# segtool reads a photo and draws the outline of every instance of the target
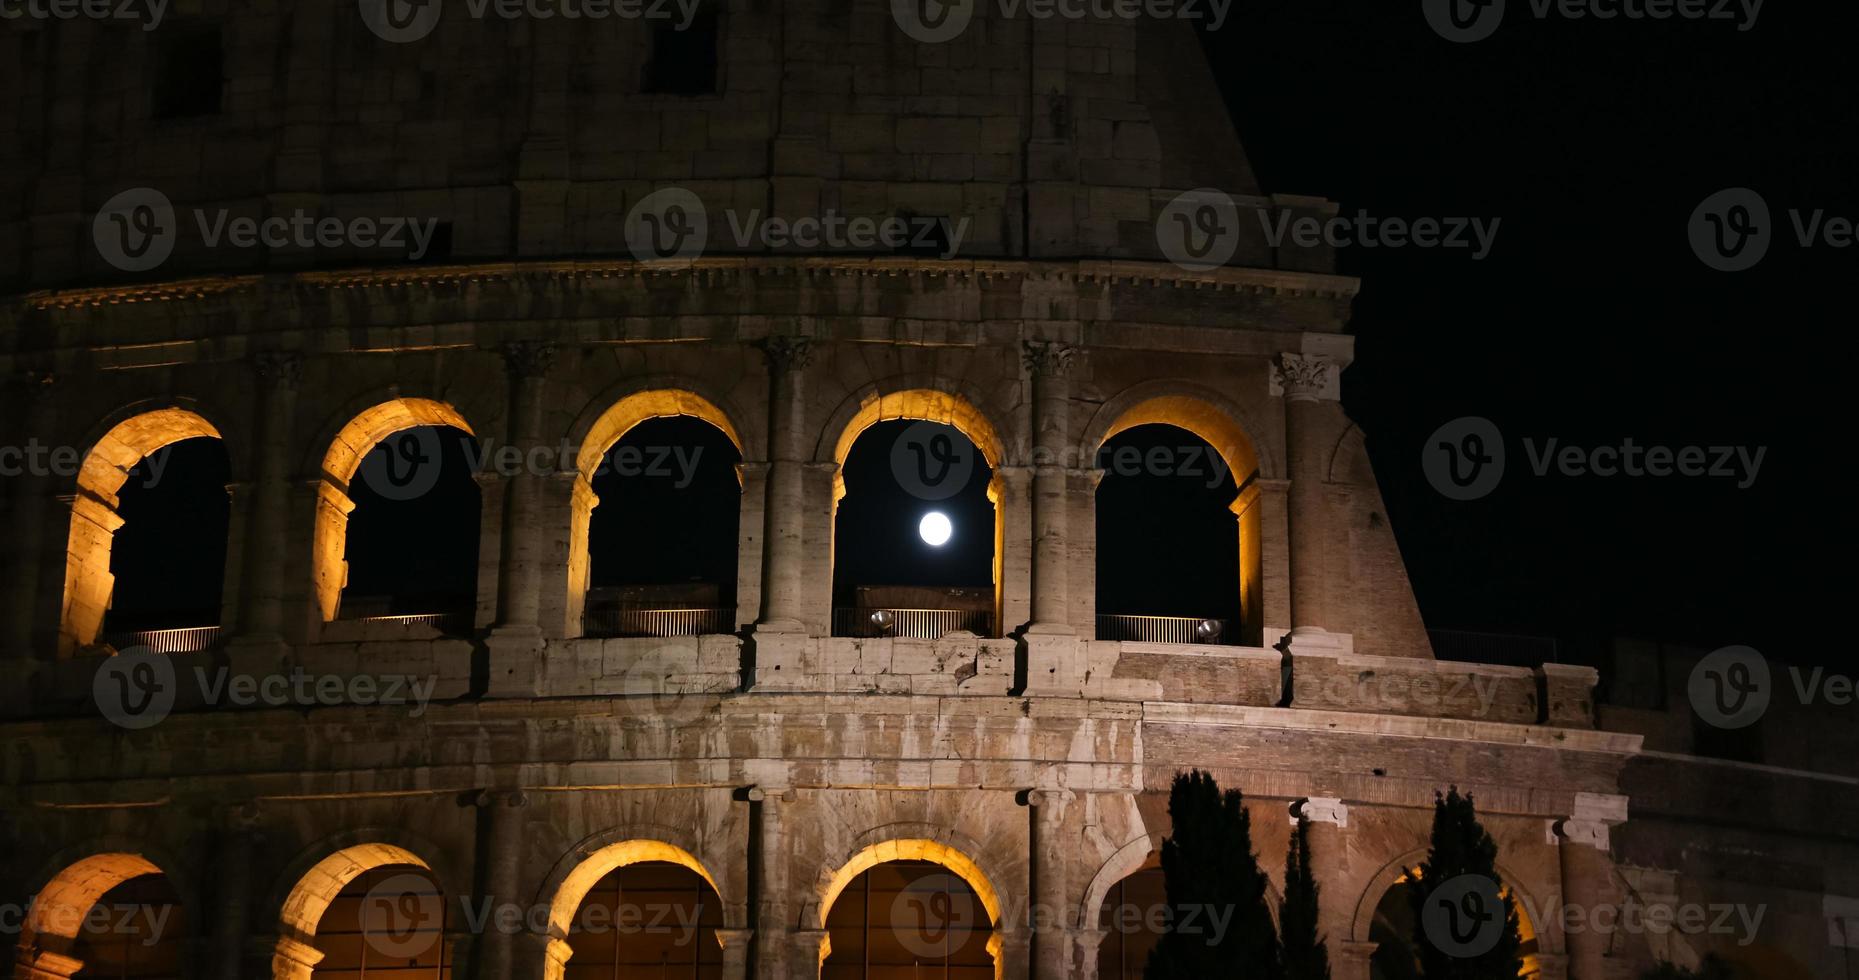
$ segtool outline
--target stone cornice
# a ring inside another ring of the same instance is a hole
[[[695,277],[713,285],[746,275],[824,279],[852,277],[906,277],[975,280],[1013,279],[1094,285],[1145,285],[1149,287],[1344,298],[1356,295],[1360,281],[1352,277],[1282,270],[1228,267],[1193,273],[1168,263],[1127,260],[1082,260],[1068,261],[996,259],[946,260],[912,257],[835,258],[752,255],[644,262],[618,259],[517,262],[396,267],[264,275],[204,276],[165,282],[34,291],[20,297],[26,307],[38,310],[189,301],[235,293],[258,293],[269,287],[296,290],[343,290],[413,286],[458,286],[501,281]]]

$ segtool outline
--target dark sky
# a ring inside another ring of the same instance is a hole
[[[1428,626],[1589,636],[1617,632],[1706,644],[1750,643],[1772,656],[1851,663],[1816,636],[1828,612],[1848,607],[1834,592],[1853,523],[1834,491],[1849,466],[1822,446],[1844,431],[1852,366],[1850,281],[1859,269],[1859,249],[1799,248],[1784,225],[1762,264],[1739,274],[1707,269],[1687,243],[1689,216],[1710,193],[1740,185],[1759,191],[1779,221],[1789,207],[1859,218],[1851,21],[1832,4],[1765,4],[1752,31],[1717,22],[1538,21],[1516,0],[1495,35],[1475,44],[1450,44],[1431,32],[1417,1],[1262,0],[1234,5],[1231,22],[1206,41],[1242,140],[1267,191],[1324,196],[1375,215],[1502,218],[1495,248],[1482,262],[1437,250],[1346,249],[1342,270],[1365,280],[1352,321],[1358,360],[1345,376],[1345,407],[1369,432],[1371,453]],[[1756,481],[1744,490],[1723,479],[1534,476],[1522,440],[1598,447],[1630,437],[1638,444],[1767,447]],[[1422,443],[1439,425],[1466,415],[1490,418],[1506,439],[1507,475],[1489,497],[1459,504],[1436,493],[1420,471]]]

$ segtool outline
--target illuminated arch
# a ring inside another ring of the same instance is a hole
[[[975,445],[995,474],[986,492],[994,507],[994,540],[992,566],[994,589],[994,621],[1001,630],[1008,628],[1002,617],[1006,523],[1004,481],[1000,468],[1006,454],[998,429],[972,398],[939,388],[911,387],[885,391],[873,385],[857,392],[843,402],[823,431],[815,456],[817,462],[830,461],[836,465],[829,527],[836,527],[837,506],[846,493],[842,469],[854,444],[867,429],[881,422],[900,420],[931,421],[953,427]],[[836,562],[836,539],[831,544],[832,561]],[[827,438],[833,438],[829,456]]]
[[[1102,905],[1112,888],[1125,878],[1145,868],[1153,855],[1160,852],[1162,841],[1162,835],[1146,835],[1127,842],[1103,863],[1087,887],[1080,909],[1078,922],[1086,925],[1097,922]]]
[[[610,873],[623,867],[650,862],[660,862],[681,866],[701,877],[727,906],[721,887],[702,862],[683,848],[660,840],[630,839],[609,844],[589,854],[571,869],[557,886],[549,907],[549,932],[545,956],[544,980],[561,980],[565,975],[565,966],[572,953],[568,940],[574,916],[593,887]]]
[[[581,635],[591,572],[589,541],[591,514],[600,502],[592,487],[591,476],[596,473],[607,451],[639,424],[656,418],[691,417],[707,422],[725,434],[746,459],[745,441],[730,417],[715,401],[685,388],[653,386],[621,396],[590,422],[576,425],[576,431],[584,429],[575,460],[576,473],[570,503],[571,516],[567,571],[568,575],[566,621],[568,635]]]
[[[87,452],[79,471],[70,522],[58,654],[64,658],[96,642],[115,585],[109,562],[115,533],[122,526],[117,496],[133,467],[144,458],[174,443],[198,437],[222,438],[220,430],[200,414],[183,407],[167,407],[138,413],[112,426]]]
[[[920,861],[938,865],[960,878],[973,890],[986,911],[992,933],[987,948],[994,961],[996,978],[1003,977],[1001,922],[1001,904],[999,894],[978,864],[961,850],[938,841],[921,838],[887,840],[867,846],[856,852],[824,881],[817,908],[817,927],[824,932],[828,927],[828,915],[843,891],[861,874],[881,864],[903,861]],[[832,950],[823,937],[818,962],[823,965]]]
[[[1123,432],[1140,425],[1161,424],[1183,429],[1208,443],[1221,457],[1234,479],[1239,494],[1229,506],[1236,519],[1241,619],[1246,642],[1262,642],[1264,623],[1264,528],[1259,481],[1276,475],[1276,465],[1250,434],[1240,407],[1217,392],[1187,383],[1163,380],[1135,385],[1107,401],[1089,423],[1079,447],[1081,459],[1094,463],[1103,444]]]
[[[334,620],[338,613],[342,590],[347,581],[346,536],[349,515],[356,505],[349,496],[350,485],[364,458],[379,442],[399,432],[421,426],[450,426],[475,435],[474,430],[455,406],[431,399],[396,397],[380,402],[352,417],[332,438],[321,462],[321,474],[318,484],[313,542],[313,580],[323,622]]]
[[[1391,889],[1415,876],[1420,863],[1426,859],[1427,849],[1423,847],[1413,849],[1386,863],[1371,878],[1358,900],[1351,924],[1351,937],[1355,942],[1369,943],[1376,911]],[[1522,885],[1522,879],[1501,863],[1494,865],[1499,881],[1500,893],[1515,897],[1518,914],[1520,942],[1527,944],[1535,940],[1538,954],[1562,954],[1559,936],[1539,935],[1531,911],[1537,907],[1529,890]],[[1541,970],[1532,957],[1525,957],[1523,976],[1537,976]]]
[[[313,944],[317,928],[329,906],[349,883],[370,870],[391,865],[410,865],[432,872],[430,865],[410,850],[390,843],[364,843],[341,848],[318,861],[301,876],[283,901],[279,915],[279,937],[274,951],[272,970],[273,980],[310,980],[314,967],[324,956]]]

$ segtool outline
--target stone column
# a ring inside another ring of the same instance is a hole
[[[481,813],[478,829],[481,836],[480,859],[486,863],[479,871],[479,894],[493,908],[493,917],[477,939],[473,980],[507,980],[515,975],[514,951],[517,947],[517,938],[495,927],[494,909],[505,904],[515,907],[519,905],[522,866],[524,813],[528,800],[521,790],[498,789],[481,791],[475,802]]]
[[[823,929],[806,928],[792,930],[786,933],[787,941],[785,945],[791,972],[782,975],[782,980],[818,980],[824,958],[830,954],[829,932]]]
[[[252,804],[233,810],[222,823],[223,829],[215,857],[216,914],[212,930],[212,975],[218,980],[245,980],[249,976],[244,959],[249,944],[250,914],[250,869],[254,859],[257,810]]]
[[[1331,415],[1340,413],[1339,365],[1327,357],[1284,352],[1276,360],[1274,377],[1285,398],[1287,468],[1291,479],[1289,494],[1289,525],[1293,648],[1340,649],[1343,642],[1329,633],[1328,627],[1334,624],[1333,587],[1325,559],[1330,529],[1324,490],[1329,451],[1326,436],[1333,427]]]
[[[529,472],[525,469],[505,479],[497,626],[498,633],[540,636],[539,619],[542,575],[539,503],[542,493],[542,474]],[[554,357],[554,348],[542,343],[516,342],[503,348],[510,379],[510,418],[508,426],[510,444],[527,454],[542,443],[545,379]]]
[[[293,939],[280,937],[273,952],[271,974],[274,980],[312,980],[314,967],[325,957],[323,953],[313,947]]]
[[[799,933],[794,933],[787,900],[789,890],[786,831],[784,810],[792,795],[792,789],[765,785],[751,788],[747,796],[758,808],[758,832],[753,857],[756,882],[754,933],[754,977],[758,980],[789,980],[789,946],[799,941]]]
[[[812,357],[810,338],[796,336],[770,336],[761,343],[770,371],[769,454],[764,511],[762,614],[755,631],[799,633],[805,630],[803,566],[805,542],[804,527],[805,403],[805,370]]]
[[[1331,961],[1331,980],[1370,980],[1372,973],[1372,956],[1380,943],[1369,941],[1338,941],[1332,940],[1327,943]]]
[[[1030,468],[1023,466],[1003,465],[995,471],[1002,498],[1000,505],[1001,590],[999,633],[1004,636],[1030,624],[1032,562],[1031,501],[1033,474]]]
[[[240,572],[237,645],[278,648],[283,646],[283,611],[288,513],[291,501],[290,468],[292,420],[302,366],[301,355],[288,352],[261,352],[251,359],[257,380],[254,431],[256,460]]]
[[[714,931],[722,948],[722,980],[747,980],[747,961],[749,946],[753,931],[748,929],[726,929],[720,928]]]
[[[1574,911],[1564,915],[1564,922],[1580,925],[1564,933],[1569,980],[1605,980],[1608,934],[1591,927],[1594,912],[1610,900],[1613,868],[1610,852],[1610,827],[1627,819],[1627,796],[1576,793],[1572,815],[1557,824],[1564,907]]]
[[[1037,980],[1064,980],[1068,976],[1067,957],[1071,943],[1066,902],[1065,862],[1068,845],[1061,830],[1066,793],[1059,790],[1029,790],[1024,795],[1025,804],[1033,810],[1031,850],[1033,859],[1033,913],[1030,924],[1033,930],[1035,953],[1032,976]]]
[[[1070,634],[1074,632],[1069,624],[1067,488],[1068,484],[1069,428],[1069,367],[1077,348],[1053,341],[1027,341],[1022,354],[1031,379],[1035,426],[1033,492],[1032,624],[1028,632]]]
[[[0,619],[0,678],[7,693],[0,694],[0,706],[25,696],[27,686],[24,675],[30,672],[33,660],[52,658],[54,649],[36,649],[35,630],[43,604],[38,601],[46,569],[44,549],[50,477],[28,473],[14,479],[8,506],[10,560],[3,576],[5,613]],[[21,435],[26,442],[49,437],[54,418],[51,373],[29,373],[24,380],[23,405],[26,417]]]
[[[1312,873],[1319,887],[1319,935],[1333,949],[1350,936],[1351,897],[1342,886],[1347,865],[1347,847],[1346,832],[1350,810],[1340,799],[1311,797],[1292,805],[1292,822],[1294,830],[1300,819],[1308,822]],[[1356,978],[1348,977],[1339,970],[1335,980],[1366,980],[1367,972]]]
[[[1108,930],[1081,923],[1073,935],[1076,959],[1073,974],[1079,980],[1098,980],[1099,973],[1098,966],[1099,952],[1102,942],[1109,935]]]

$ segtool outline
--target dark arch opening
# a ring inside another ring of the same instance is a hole
[[[1151,950],[1157,945],[1166,929],[1169,908],[1163,872],[1159,864],[1159,855],[1151,854],[1147,866],[1118,881],[1106,895],[1099,913],[1099,926],[1106,934],[1098,949],[1098,980],[1143,980],[1145,967]]]
[[[564,980],[612,980],[616,978],[678,978],[682,980],[722,980],[722,949],[715,932],[723,926],[721,901],[707,881],[691,869],[667,862],[643,862],[618,868],[600,879],[584,898],[571,923],[568,941],[573,953],[566,965]]]
[[[110,548],[110,568],[114,584],[103,627],[107,642],[117,648],[144,644],[168,652],[185,652],[209,646],[220,623],[231,504],[227,488],[231,476],[225,444],[215,437],[199,437],[179,441],[150,454],[133,466],[118,493],[117,513],[123,520]]]
[[[994,471],[974,443],[953,426],[928,421],[894,420],[872,424],[854,441],[842,469],[845,493],[837,507],[834,538],[834,635],[867,636],[893,635],[935,639],[952,630],[963,629],[985,636],[995,635],[997,529],[995,504],[988,497]],[[922,521],[933,512],[948,518],[951,536],[940,546],[930,544],[920,532]]]
[[[988,947],[993,932],[988,912],[980,898],[964,880],[937,864],[920,861],[897,861],[877,865],[857,876],[840,892],[826,918],[831,951],[822,968],[821,980],[994,980],[994,958]]]
[[[1096,500],[1096,603],[1099,639],[1232,644],[1258,641],[1244,635],[1238,520],[1232,508],[1239,492],[1234,475],[1211,445],[1186,430],[1164,423],[1132,426],[1108,441],[1098,450],[1097,465],[1104,472]]]
[[[183,980],[188,965],[185,957],[188,926],[180,899],[166,875],[150,874],[127,879],[104,894],[87,912],[72,947],[72,955],[85,965],[73,976],[79,980]]]
[[[386,437],[365,455],[347,493],[355,506],[348,519],[345,544],[349,578],[342,594],[339,619],[415,618],[449,630],[469,631],[476,606],[481,519],[480,490],[474,477],[479,459],[476,441],[470,434],[450,426],[417,426]]]
[[[599,501],[589,521],[590,584],[584,630],[590,636],[663,636],[734,632],[742,487],[738,471],[741,455],[727,434],[705,420],[681,416],[645,420],[628,431],[605,454],[590,483]]]
[[[1418,926],[1413,912],[1411,891],[1417,885],[1413,878],[1404,875],[1384,893],[1378,902],[1371,922],[1369,939],[1377,944],[1370,961],[1370,980],[1419,980],[1422,972],[1415,940]],[[1524,965],[1520,977],[1527,979],[1541,976],[1537,958],[1538,944],[1532,924],[1519,902],[1519,924],[1522,943],[1517,952]]]

